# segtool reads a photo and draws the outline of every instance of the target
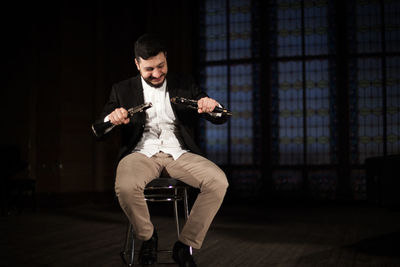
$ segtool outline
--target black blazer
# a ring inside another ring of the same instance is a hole
[[[117,108],[122,107],[126,109],[140,105],[144,103],[144,99],[141,76],[136,76],[113,85],[108,102],[105,105],[101,114],[95,123],[102,122],[107,115]],[[215,124],[221,124],[227,121],[228,116],[223,115],[220,117],[213,117],[208,114],[200,114],[194,109],[189,109],[185,107],[172,104],[173,109],[177,120],[179,129],[186,149],[194,153],[202,155],[202,153],[194,141],[194,132],[197,122],[196,117],[201,116]],[[128,154],[134,149],[141,138],[144,130],[146,117],[144,112],[135,113],[128,124],[120,126],[122,129],[122,146],[119,154],[118,161]],[[167,87],[170,97],[183,97],[189,99],[193,99],[197,100],[207,96],[191,79],[181,76],[176,76],[172,74],[168,74],[167,79]]]

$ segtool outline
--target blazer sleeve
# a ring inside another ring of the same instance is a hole
[[[213,116],[207,113],[204,113],[200,116],[214,124],[222,124],[226,122],[229,118],[230,117],[222,113],[222,116]],[[208,97],[212,98],[212,95],[211,97],[207,95],[204,91],[201,90],[199,86],[192,82],[191,84],[192,98],[193,99],[198,100],[204,97]],[[216,99],[214,99],[218,102],[220,102]],[[223,107],[224,107],[222,104],[220,105]]]
[[[117,108],[121,107],[120,106],[120,102],[117,95],[117,91],[118,85],[116,84],[115,83],[112,87],[109,97],[109,99],[105,105],[104,106],[102,111],[100,115],[95,122],[95,123],[99,123],[104,121],[104,118]]]

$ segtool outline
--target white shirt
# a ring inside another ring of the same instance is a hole
[[[160,88],[156,88],[152,87],[145,82],[141,77],[144,96],[144,102],[150,102],[154,105],[145,111],[146,115],[146,120],[143,135],[133,152],[138,152],[150,157],[161,151],[171,155],[175,160],[189,150],[183,149],[183,142],[177,130],[177,125],[176,118],[171,105],[169,93],[166,89],[167,80],[166,79]]]

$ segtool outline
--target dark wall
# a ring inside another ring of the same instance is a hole
[[[177,0],[165,2],[159,1],[127,1],[122,4],[109,1],[58,1],[54,3],[7,6],[6,10],[8,15],[3,24],[7,28],[4,34],[7,46],[6,53],[6,82],[2,92],[2,119],[6,129],[1,131],[2,145],[16,145],[21,151],[21,159],[29,162],[29,175],[37,181],[37,191],[44,193],[83,192],[99,192],[112,190],[114,181],[114,165],[118,144],[118,136],[115,135],[101,142],[96,141],[91,132],[90,125],[100,111],[108,96],[112,84],[137,74],[133,59],[133,42],[144,32],[153,32],[161,34],[166,38],[169,49],[168,57],[170,70],[192,74],[196,42],[196,1]]]

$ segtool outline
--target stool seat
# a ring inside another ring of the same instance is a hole
[[[153,180],[149,183],[146,185],[146,189],[158,188],[159,189],[163,188],[163,187],[167,189],[169,188],[176,187],[189,187],[187,184],[176,179],[172,178],[165,177],[161,177]]]

